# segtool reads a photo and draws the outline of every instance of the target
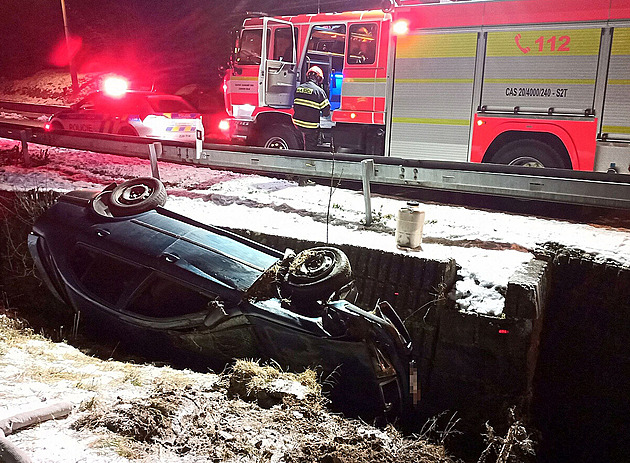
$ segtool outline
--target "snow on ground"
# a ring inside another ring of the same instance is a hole
[[[378,196],[372,198],[374,226],[364,227],[364,199],[361,193],[318,185],[301,186],[291,181],[188,166],[159,163],[160,174],[169,192],[167,208],[205,223],[337,244],[346,243],[433,259],[454,259],[461,268],[459,274],[463,279],[457,283],[456,291],[460,308],[487,314],[501,314],[504,300],[501,292],[516,269],[533,258],[530,251],[542,243],[553,241],[595,253],[602,259],[609,258],[630,265],[630,231],[623,229],[605,228],[526,216],[427,203],[420,206],[426,213],[421,251],[407,251],[398,249],[395,242],[396,212],[406,204],[404,200]],[[51,162],[40,167],[27,169],[16,165],[0,166],[0,190],[53,189],[64,191],[82,188],[99,188],[113,181],[119,182],[133,177],[151,175],[147,160],[29,144],[29,149],[36,154],[46,149]],[[0,139],[0,151],[16,146],[16,141]]]
[[[217,375],[197,373],[186,370],[175,370],[168,367],[159,368],[149,365],[137,365],[112,361],[105,362],[82,353],[77,349],[64,343],[53,343],[49,340],[30,337],[5,338],[7,319],[0,314],[0,346],[2,353],[0,383],[0,420],[25,412],[33,411],[63,402],[71,402],[75,407],[72,418],[51,420],[9,435],[10,442],[28,455],[33,462],[69,462],[106,463],[140,461],[138,456],[129,458],[119,455],[118,442],[101,432],[77,431],[70,428],[70,423],[76,419],[76,414],[99,404],[113,404],[121,399],[126,400],[148,396],[154,385],[160,382],[174,382],[185,384],[192,382],[211,384],[217,380]],[[154,455],[141,461],[175,462],[182,463],[195,459],[181,458],[175,455]]]
[[[47,69],[17,80],[2,80],[0,75],[0,100],[16,102],[49,105],[67,105],[76,101],[79,97],[73,95],[70,73],[66,70]],[[95,74],[79,74],[78,78],[81,89],[80,94],[85,95],[88,91],[95,90],[98,86],[98,82],[102,76]]]
[[[50,117],[46,115],[29,115],[21,113],[10,112],[0,111],[0,119],[8,120],[21,121],[30,120],[47,121]]]

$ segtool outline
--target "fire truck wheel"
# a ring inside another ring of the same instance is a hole
[[[566,164],[557,151],[547,144],[538,140],[530,139],[513,141],[500,148],[492,158],[492,162],[500,164],[524,166],[529,167],[568,168],[571,166]]]
[[[290,149],[297,150],[302,149],[302,142],[299,135],[300,135],[294,128],[287,125],[277,125],[275,126],[271,126],[263,130],[259,137],[259,145],[266,148],[283,149]]]

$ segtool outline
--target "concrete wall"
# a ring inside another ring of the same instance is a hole
[[[545,311],[535,383],[533,418],[543,437],[540,452],[546,460],[563,461],[630,461],[630,268],[613,261],[602,261],[583,251],[548,244],[540,253],[540,257],[548,260],[552,270],[549,300]]]
[[[453,306],[440,307],[435,317],[430,317],[426,329],[434,333],[431,349],[426,342],[422,353],[425,378],[421,416],[432,416],[445,410],[456,411],[461,420],[460,429],[479,435],[484,429],[483,425],[487,420],[498,430],[505,428],[509,423],[507,410],[516,405],[521,413],[527,413],[533,396],[533,383],[538,354],[538,347],[548,289],[549,265],[543,260],[533,260],[515,272],[508,283],[504,313],[501,318],[462,312]]]

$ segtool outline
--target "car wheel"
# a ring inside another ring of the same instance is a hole
[[[144,212],[165,204],[167,197],[166,189],[160,180],[152,177],[143,177],[126,181],[114,188],[111,193],[109,209],[113,216],[121,216],[132,215]]]
[[[302,149],[303,144],[299,133],[295,128],[282,124],[263,128],[262,132],[259,136],[258,142],[259,146],[266,148],[281,149],[292,149],[297,150]]]
[[[64,130],[62,124],[56,121],[51,124],[51,131],[55,132]]]
[[[514,165],[529,167],[568,168],[569,168],[555,149],[543,142],[533,139],[525,139],[510,142],[497,151],[497,152],[492,158],[492,162],[499,164]]]
[[[282,286],[282,292],[290,297],[292,301],[309,300],[327,300],[333,294],[349,284],[352,280],[352,272],[348,258],[341,250],[330,247],[320,247],[306,250],[298,253],[290,264]]]

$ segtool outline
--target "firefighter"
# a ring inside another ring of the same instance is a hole
[[[300,130],[303,136],[304,145],[304,149],[310,151],[317,150],[319,131],[320,112],[325,117],[330,116],[330,104],[328,99],[326,93],[321,86],[323,82],[323,71],[317,66],[311,66],[306,75],[306,82],[297,87],[293,106],[294,110],[293,123]]]

